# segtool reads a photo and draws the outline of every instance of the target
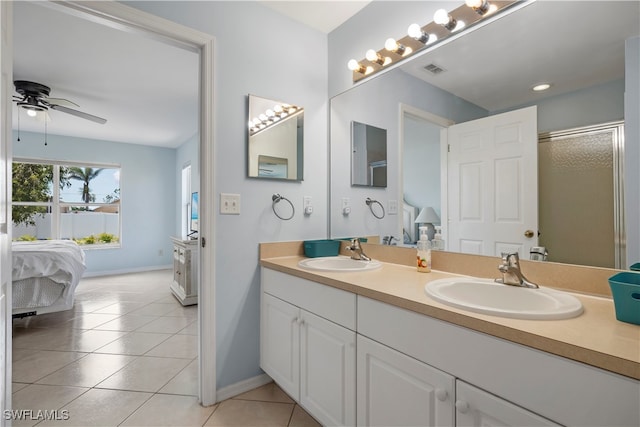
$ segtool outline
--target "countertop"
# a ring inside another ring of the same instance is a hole
[[[334,272],[314,271],[298,267],[298,262],[306,257],[298,255],[264,258],[259,262],[264,267],[334,287],[474,330],[629,377],[640,380],[640,326],[616,321],[613,302],[610,298],[570,293],[582,301],[584,313],[576,318],[559,320],[524,320],[498,317],[471,312],[445,305],[432,299],[425,294],[424,287],[428,281],[460,275],[434,270],[430,273],[418,273],[414,267],[384,262],[380,269],[363,272]]]

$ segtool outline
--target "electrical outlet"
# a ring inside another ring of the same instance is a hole
[[[388,200],[388,211],[389,215],[397,215],[398,213],[398,204],[397,200]]]
[[[311,197],[309,196],[304,196],[303,199],[303,211],[305,215],[311,215],[313,212],[313,207],[311,203]]]
[[[351,211],[350,202],[350,198],[345,197],[343,198],[342,199],[342,211],[343,215],[349,215]]]
[[[220,195],[220,213],[227,215],[240,215],[240,194],[222,193]]]

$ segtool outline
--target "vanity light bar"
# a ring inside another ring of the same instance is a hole
[[[249,135],[252,136],[274,125],[284,119],[296,116],[303,112],[303,108],[294,105],[286,104],[277,104],[271,109],[269,109],[250,120],[248,124],[249,131]]]
[[[416,24],[410,26],[409,35],[396,40],[392,39],[387,41],[387,47],[392,47],[391,40],[399,47],[394,50],[385,48],[376,51],[370,50],[365,58],[359,61],[353,59],[349,61],[348,67],[352,72],[352,78],[355,83],[407,58],[428,47],[440,42],[448,37],[476,24],[486,17],[493,16],[518,2],[520,0],[500,1],[468,1],[469,5],[465,4],[448,13],[456,24],[450,30],[443,25],[432,22],[418,28]],[[379,60],[384,57],[384,61]]]

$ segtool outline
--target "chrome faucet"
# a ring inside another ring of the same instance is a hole
[[[349,245],[345,248],[349,251],[351,251],[351,259],[358,260],[366,261],[370,261],[372,259],[366,255],[363,251],[360,242],[359,238],[351,239],[351,245]]]
[[[502,252],[502,263],[497,267],[504,277],[495,279],[496,282],[508,285],[517,286],[528,288],[539,288],[538,285],[527,280],[521,272],[519,262],[519,256],[517,252],[513,253]]]

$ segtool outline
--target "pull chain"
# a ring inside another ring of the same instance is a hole
[[[20,112],[21,108],[18,107],[17,121],[18,123],[17,138],[17,142],[20,142]]]
[[[47,140],[47,121],[45,116],[45,136],[44,145],[46,146],[48,145]]]

